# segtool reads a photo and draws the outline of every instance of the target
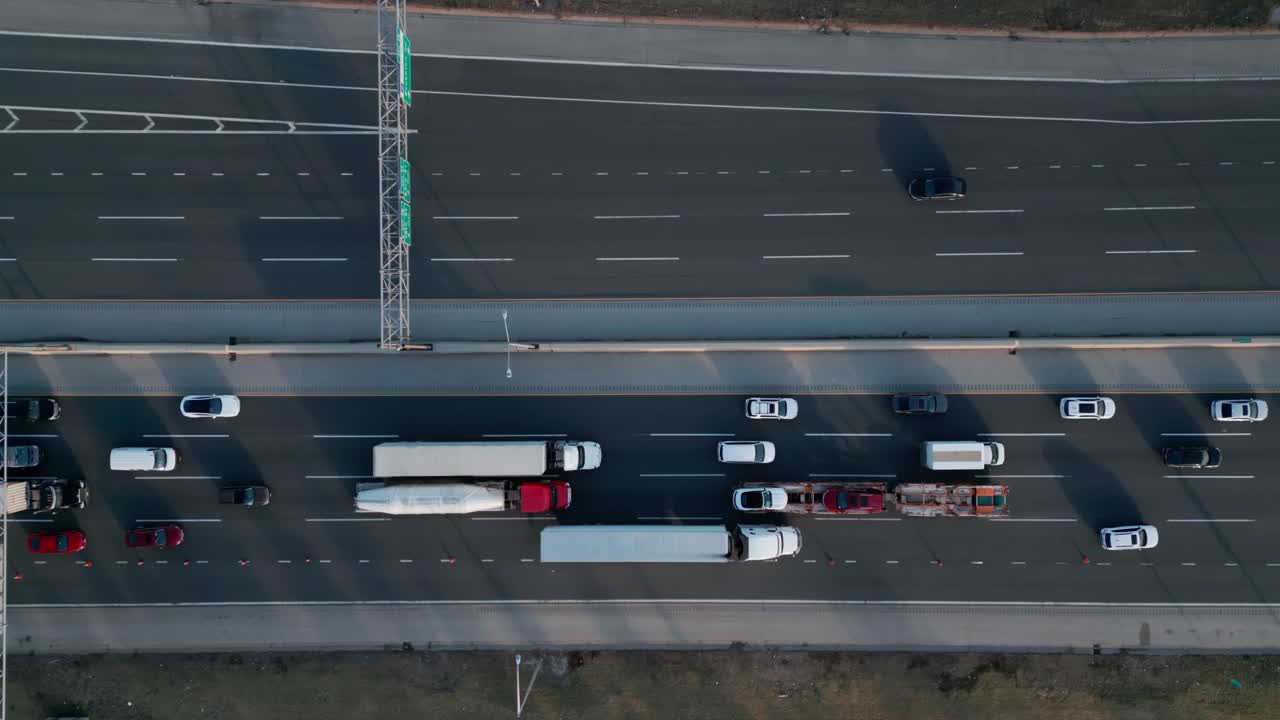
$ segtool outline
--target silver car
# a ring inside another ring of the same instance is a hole
[[[1063,419],[1081,419],[1104,420],[1113,418],[1116,412],[1116,404],[1112,399],[1105,397],[1067,397],[1060,400],[1060,414]]]
[[[10,445],[7,450],[7,454],[1,459],[0,465],[11,469],[36,467],[41,463],[42,455],[39,447],[32,445]]]

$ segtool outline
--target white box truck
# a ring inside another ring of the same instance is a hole
[[[381,443],[373,447],[373,476],[379,478],[419,477],[538,477],[553,471],[573,471],[599,468],[602,460],[602,449],[596,442],[559,440],[553,441],[406,442]]]
[[[546,563],[720,563],[724,562],[768,560],[797,555],[801,548],[801,537],[797,528],[766,525],[742,525],[732,530],[724,526],[620,525],[549,526],[541,532],[540,561]]]
[[[922,464],[931,470],[982,470],[989,466],[999,466],[1005,462],[1004,446],[997,442],[963,441],[932,441],[924,443],[921,454]]]

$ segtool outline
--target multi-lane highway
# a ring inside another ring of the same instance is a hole
[[[773,296],[1277,289],[1280,282],[1270,211],[1280,173],[1280,105],[1271,82],[1094,84],[940,80],[599,67],[418,58],[414,65],[418,96],[411,113],[414,204],[413,293],[421,298]],[[144,43],[58,38],[9,36],[0,52],[0,82],[14,120],[0,138],[0,294],[8,298],[327,299],[377,296],[373,58],[370,54]],[[913,203],[902,188],[917,174],[963,175],[971,196],[953,204]]]
[[[1227,425],[1209,420],[1207,395],[1120,394],[1114,421],[1071,422],[1058,419],[1054,395],[951,395],[951,411],[944,417],[900,418],[891,414],[886,395],[806,395],[795,422],[745,420],[740,396],[416,397],[244,397],[241,417],[218,421],[181,419],[175,397],[63,397],[63,420],[14,428],[13,443],[35,442],[49,455],[40,475],[86,478],[94,493],[86,510],[17,518],[10,566],[22,578],[9,584],[13,603],[654,598],[1234,602],[1276,601],[1280,591],[1279,516],[1269,503],[1275,422]],[[703,567],[544,565],[538,562],[537,532],[550,523],[740,523],[728,504],[730,488],[742,483],[840,478],[959,481],[973,474],[928,472],[918,465],[922,440],[997,438],[1008,448],[1009,461],[977,478],[1011,486],[1010,520],[904,519],[892,514],[860,519],[790,518],[805,537],[801,556],[775,562]],[[354,514],[352,486],[370,473],[370,446],[388,439],[468,439],[521,434],[599,440],[606,456],[601,470],[565,475],[573,486],[573,506],[559,517],[489,516],[388,518]],[[184,458],[174,473],[125,473],[106,469],[111,446],[172,443]],[[17,541],[27,530],[78,527],[89,535],[89,548],[76,556],[28,556]],[[1160,546],[1150,552],[1106,553],[1097,544],[1097,528],[1140,521],[1160,527]],[[123,532],[134,524],[181,522],[189,539],[176,550],[134,552],[123,547]],[[1223,449],[1224,464],[1213,471],[1169,470],[1157,458],[1161,446],[1206,441]],[[773,440],[779,459],[769,466],[728,466],[715,462],[715,443],[726,438]],[[250,510],[216,504],[218,486],[263,481],[274,491],[270,507]]]

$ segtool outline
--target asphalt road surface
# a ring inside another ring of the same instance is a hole
[[[1233,290],[1275,290],[1280,284],[1271,210],[1280,180],[1280,101],[1269,82],[1093,84],[860,78],[417,59],[410,143],[414,194],[413,295],[420,298],[702,297]],[[377,297],[378,286],[373,55],[131,42],[128,54],[111,42],[7,36],[0,55],[5,131],[0,142],[0,298],[339,299]],[[903,188],[920,175],[962,175],[971,196],[959,202],[913,203]]]
[[[89,508],[46,516],[22,515],[10,520],[11,603],[61,603],[652,598],[1152,602],[1274,602],[1280,599],[1280,552],[1270,503],[1276,423],[1217,424],[1208,417],[1209,395],[1117,394],[1118,416],[1105,422],[1060,420],[1054,395],[955,395],[944,417],[894,417],[886,395],[800,395],[800,418],[788,422],[747,421],[740,396],[413,397],[244,397],[241,417],[224,420],[183,420],[174,397],[66,397],[61,421],[12,427],[11,443],[36,442],[48,455],[37,476],[83,477],[94,491]],[[538,563],[538,532],[549,524],[622,523],[732,524],[759,520],[732,512],[729,492],[738,484],[836,479],[999,482],[1011,486],[1009,520],[903,518],[892,513],[857,519],[778,516],[800,528],[805,544],[800,556],[771,562],[699,566],[568,566]],[[573,487],[573,505],[558,517],[505,514],[439,518],[371,516],[352,512],[353,487],[371,473],[371,445],[388,440],[482,439],[489,435],[561,436],[602,442],[605,462],[599,470],[564,474]],[[987,472],[932,472],[918,465],[921,441],[994,437],[1007,446],[1008,462]],[[173,473],[111,472],[106,467],[110,447],[172,444],[183,457]],[[1106,552],[1097,543],[1098,528],[1142,521],[1159,527],[1162,540],[1151,552]],[[31,556],[21,545],[27,531],[80,527],[89,536],[88,550],[73,556]],[[726,438],[773,440],[779,457],[769,466],[726,466],[715,462],[715,443]],[[1157,460],[1163,446],[1206,442],[1221,447],[1225,460],[1217,470],[1170,470]],[[126,528],[164,522],[183,524],[188,541],[169,551],[129,551],[122,542]],[[216,504],[217,487],[250,482],[270,485],[274,501],[267,508],[245,509]]]

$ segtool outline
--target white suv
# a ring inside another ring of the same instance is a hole
[[[1214,420],[1226,422],[1255,422],[1265,420],[1268,416],[1268,404],[1264,401],[1255,399],[1215,400],[1211,405],[1211,413]]]
[[[780,419],[784,420],[795,419],[798,414],[798,404],[796,400],[791,398],[757,398],[749,398],[746,402],[746,416],[751,419]]]
[[[1116,412],[1116,404],[1112,399],[1105,397],[1067,397],[1060,400],[1060,414],[1063,419],[1083,419],[1104,420],[1113,418]]]
[[[773,462],[776,455],[775,444],[769,441],[721,441],[718,446],[718,460],[723,463],[735,463],[764,464]]]

